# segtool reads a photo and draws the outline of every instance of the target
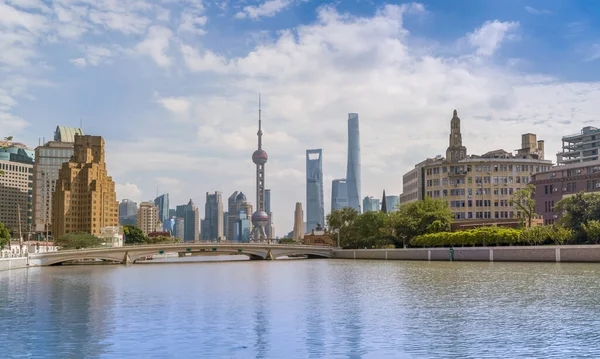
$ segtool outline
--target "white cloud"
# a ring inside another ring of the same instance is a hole
[[[146,39],[139,43],[135,48],[137,52],[150,56],[156,63],[158,65],[162,67],[167,67],[171,65],[171,59],[167,54],[173,34],[171,30],[162,26],[152,26],[149,30]]]
[[[180,118],[186,120],[189,118],[192,105],[191,104],[190,100],[182,97],[165,97],[163,98],[158,98],[157,101],[159,103],[166,109],[177,115]]]
[[[477,48],[477,55],[488,56],[492,55],[506,38],[511,38],[514,32],[519,26],[519,22],[501,22],[497,20],[484,22],[484,24],[473,32],[467,35],[467,38],[471,46]]]
[[[235,18],[242,19],[248,17],[252,19],[257,19],[261,17],[271,17],[275,15],[283,10],[292,4],[292,0],[267,0],[261,4],[257,6],[248,6],[244,7],[243,11],[238,12],[235,16]]]
[[[28,122],[21,118],[8,113],[0,112],[0,128],[2,129],[2,133],[9,134],[11,135],[19,132],[25,129],[29,124]]]
[[[70,59],[69,62],[76,66],[81,68],[86,67],[87,63],[86,59],[84,58],[73,58],[75,59]]]
[[[30,10],[39,10],[43,12],[49,12],[50,8],[40,0],[7,0],[8,3],[13,5],[18,8]]]
[[[592,61],[600,59],[600,44],[593,44],[591,47],[590,54],[586,59],[586,61]]]
[[[181,15],[181,21],[178,30],[182,32],[187,32],[192,33],[198,35],[205,35],[206,31],[200,27],[204,27],[207,21],[207,16],[199,16],[193,13],[187,12],[183,12]]]
[[[121,32],[125,34],[139,34],[144,32],[151,21],[146,18],[129,13],[109,12],[105,12],[94,10],[92,10],[89,15],[89,19],[95,24],[102,25],[107,29]]]
[[[140,202],[141,198],[141,191],[137,185],[132,183],[128,183],[122,184],[116,183],[115,188],[117,195],[117,200],[120,201],[124,199],[129,199]]]
[[[553,13],[549,10],[543,9],[537,9],[529,6],[525,6],[525,9],[528,13],[536,15],[546,15],[551,14]]]
[[[229,65],[225,57],[214,53],[207,49],[203,54],[199,54],[195,49],[190,46],[181,43],[180,49],[186,65],[188,69],[194,72],[210,72],[208,71],[223,73],[228,71]]]

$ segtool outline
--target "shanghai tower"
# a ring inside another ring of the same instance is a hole
[[[347,172],[346,178],[347,186],[347,191],[348,207],[354,208],[360,215],[361,211],[360,201],[361,195],[361,171],[360,148],[360,140],[359,121],[358,114],[354,113],[350,113],[348,116],[348,149]]]

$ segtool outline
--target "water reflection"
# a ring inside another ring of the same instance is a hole
[[[301,261],[249,262],[116,266],[58,267],[0,272],[0,358],[151,358],[369,358],[440,357],[450,358],[531,357],[558,358],[573,356],[600,357],[600,304],[597,284],[600,279],[600,266],[571,264],[451,263],[316,260]]]

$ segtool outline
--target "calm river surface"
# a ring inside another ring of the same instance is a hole
[[[278,260],[199,263],[142,264],[129,266],[71,266],[38,268],[0,272],[0,358],[358,358],[509,358],[522,357],[535,358],[600,357],[600,265],[572,264],[423,262],[328,260]]]

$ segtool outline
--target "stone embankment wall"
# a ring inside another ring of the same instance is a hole
[[[332,258],[345,259],[403,260],[444,261],[458,261],[536,262],[591,262],[600,263],[600,245],[571,245],[569,246],[525,246],[503,247],[464,247],[444,248],[421,248],[399,249],[366,249],[348,250],[334,249]]]
[[[17,257],[15,258],[0,258],[0,271],[7,270],[11,269],[26,268],[28,264],[28,259],[25,257]]]

